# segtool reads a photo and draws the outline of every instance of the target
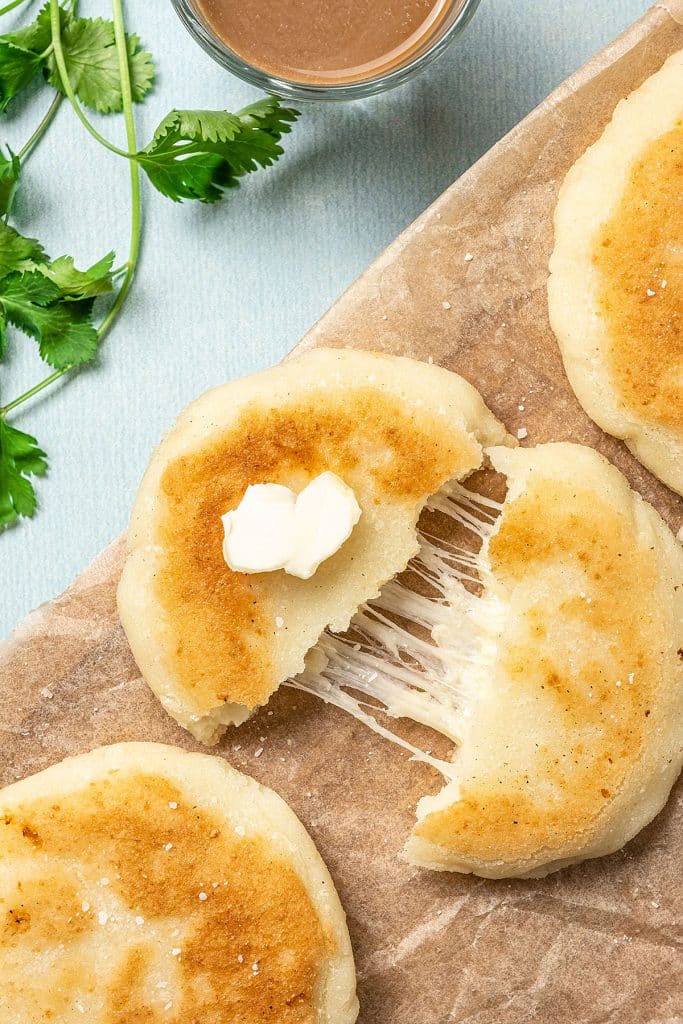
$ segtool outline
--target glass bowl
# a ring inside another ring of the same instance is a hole
[[[340,101],[371,96],[393,88],[411,79],[440,56],[459,37],[474,15],[481,0],[453,0],[451,7],[431,32],[427,32],[424,39],[406,55],[405,63],[396,65],[371,77],[327,84],[293,80],[272,74],[248,62],[214,34],[206,24],[192,0],[171,0],[182,22],[193,37],[216,62],[240,78],[264,91],[287,99]]]

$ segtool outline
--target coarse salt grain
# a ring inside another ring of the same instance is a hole
[[[168,807],[173,810],[177,809],[178,807],[178,803],[174,801],[172,801],[168,803]]]
[[[209,898],[208,897],[206,892],[203,891],[199,893],[198,897],[201,902],[205,901]]]
[[[442,306],[444,310],[450,310],[451,308],[451,303],[446,300],[442,301]]]
[[[181,948],[179,947],[175,947],[171,949],[171,955],[175,957],[179,956],[181,952]]]
[[[86,913],[90,910],[90,905],[86,900],[82,905],[82,910],[85,914]]]
[[[648,297],[652,297],[656,294],[654,290],[649,288],[645,291]]]
[[[474,257],[472,253],[468,252],[464,255],[464,259],[467,263],[472,261]]]
[[[275,617],[275,622],[276,628],[281,629],[284,625],[284,619],[280,616]]]
[[[262,755],[264,748],[261,746],[256,749],[254,753],[254,758],[258,758]]]
[[[106,911],[100,911],[98,914],[98,920],[99,924],[103,926],[108,922],[109,916]]]
[[[528,436],[528,432],[526,428],[522,427],[517,430],[517,438],[520,440],[524,439]]]
[[[163,849],[168,852],[169,851],[173,848],[173,844],[169,842],[164,845]]]
[[[244,957],[242,954],[238,954],[237,959],[240,964],[244,962]]]

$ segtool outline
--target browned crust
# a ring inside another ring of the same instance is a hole
[[[615,386],[623,405],[650,423],[672,428],[683,433],[683,120],[679,120],[672,130],[651,144],[633,168],[628,185],[614,213],[599,233],[592,260],[599,277],[598,313],[605,319],[609,338],[608,356]]]
[[[539,745],[526,773],[506,772],[502,750],[500,778],[462,783],[460,801],[428,816],[416,826],[415,835],[472,860],[522,862],[544,851],[567,851],[595,832],[597,820],[621,790],[642,753],[648,732],[656,729],[665,634],[663,612],[654,605],[657,577],[656,556],[635,537],[631,520],[590,490],[544,479],[541,487],[529,491],[508,505],[489,549],[493,574],[508,588],[561,565],[580,571],[586,583],[582,593],[572,593],[571,585],[558,603],[552,637],[546,629],[547,609],[533,605],[523,613],[522,629],[501,664],[505,676],[524,702],[552,703],[558,736],[551,748]],[[578,632],[595,643],[594,658],[589,643],[583,651],[576,650],[570,638]],[[534,723],[531,715],[528,728],[533,739]]]
[[[181,947],[180,956],[167,955],[179,977],[180,995],[167,1013],[148,1001],[149,983],[145,976],[152,956],[159,954],[159,939],[144,939],[143,928],[136,930],[116,967],[117,947],[112,950],[114,963],[99,1024],[151,1024],[159,1019],[169,1024],[264,1024],[309,1024],[316,1019],[316,989],[321,961],[333,954],[333,940],[323,928],[299,877],[281,857],[271,854],[261,838],[239,837],[207,811],[192,805],[174,785],[157,775],[113,775],[57,802],[35,800],[0,819],[0,851],[6,864],[16,857],[31,878],[0,898],[0,955],[33,957],[65,947],[60,966],[50,973],[50,985],[41,987],[40,978],[17,977],[10,982],[26,1001],[33,990],[38,992],[35,1021],[60,1021],[66,992],[71,1007],[74,992],[96,986],[96,965],[83,958],[76,943],[94,930],[101,931],[96,906],[85,905],[76,880],[80,874],[93,885],[104,876],[131,915],[141,915],[148,930],[156,925],[170,933],[169,921],[178,921],[188,933],[167,943]]]
[[[444,429],[443,422],[426,409],[409,408],[398,398],[376,389],[361,386],[352,390],[327,388],[278,407],[255,403],[246,408],[232,429],[209,438],[203,451],[176,459],[166,468],[161,481],[161,512],[158,539],[164,553],[162,567],[156,578],[156,597],[169,620],[177,642],[171,654],[172,672],[182,688],[199,696],[209,706],[228,700],[251,708],[264,703],[281,682],[272,668],[274,631],[271,599],[278,585],[273,573],[249,576],[230,571],[223,560],[221,515],[237,506],[249,484],[275,482],[299,489],[320,472],[331,469],[353,488],[365,515],[388,501],[412,507],[451,476],[479,465],[478,446],[462,433]],[[301,587],[314,586],[316,581],[301,581]],[[337,557],[343,566],[343,548]]]

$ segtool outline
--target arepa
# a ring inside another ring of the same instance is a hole
[[[579,401],[594,421],[606,431],[622,439],[641,462],[670,487],[683,495],[683,50],[670,57],[660,70],[618,105],[602,137],[574,164],[561,188],[555,215],[555,247],[551,258],[548,290],[550,319],[562,352],[566,372]]]
[[[155,744],[135,743],[102,748],[50,768],[0,791],[0,1018],[4,1024],[82,1024],[156,1024],[264,1024],[353,1024],[357,1016],[354,966],[344,915],[330,877],[305,830],[283,800],[218,759]]]
[[[463,478],[482,465],[484,446],[504,442],[507,434],[471,385],[445,369],[404,358],[346,350],[317,349],[263,373],[209,391],[186,409],[153,456],[135,503],[128,537],[129,551],[118,593],[120,616],[140,671],[170,714],[200,740],[214,743],[229,724],[240,724],[285,681],[303,671],[306,656],[325,628],[344,631],[359,605],[377,595],[383,583],[402,570],[418,546],[415,527],[423,502],[449,480]],[[353,490],[361,511],[360,520],[340,550],[320,566],[311,579],[298,579],[280,571],[249,575],[229,568],[223,555],[223,516],[239,505],[249,485],[283,484],[299,494],[317,475],[332,472]]]
[[[683,762],[683,550],[654,509],[632,490],[620,472],[591,448],[561,442],[526,449],[492,448],[486,452],[494,468],[507,479],[507,495],[499,505],[463,487],[450,488],[429,502],[433,515],[451,517],[482,542],[477,553],[434,538],[430,521],[408,575],[387,584],[378,599],[355,615],[350,638],[326,634],[319,645],[320,657],[297,682],[300,687],[350,711],[373,728],[377,710],[356,700],[355,693],[379,700],[390,715],[416,720],[456,741],[450,760],[412,748],[415,755],[439,769],[448,781],[440,793],[422,799],[406,854],[413,864],[495,877],[540,875],[583,859],[615,852],[661,810]],[[410,588],[409,581],[423,580],[422,593]],[[391,729],[380,723],[382,734],[391,738]]]

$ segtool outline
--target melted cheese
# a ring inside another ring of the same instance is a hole
[[[359,608],[348,633],[341,635],[326,631],[308,657],[306,671],[288,683],[350,713],[380,735],[409,751],[414,759],[431,765],[449,779],[455,776],[454,764],[420,749],[377,720],[374,714],[417,722],[441,734],[458,746],[462,741],[463,727],[471,712],[471,704],[495,660],[495,641],[502,611],[496,598],[486,592],[486,559],[482,552],[469,549],[486,543],[503,505],[452,482],[427,502],[426,509],[459,525],[474,544],[460,547],[432,535],[421,522],[419,532],[420,550],[403,575],[387,582],[378,599]]]

